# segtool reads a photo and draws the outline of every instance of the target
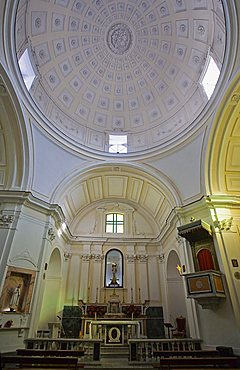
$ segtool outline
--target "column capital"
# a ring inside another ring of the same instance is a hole
[[[126,258],[128,264],[129,263],[134,263],[136,259],[136,255],[134,254],[127,254],[125,258]]]
[[[2,212],[4,211],[0,211],[0,227],[8,227],[11,225],[14,220],[14,215],[6,214]]]
[[[146,263],[148,260],[149,256],[146,254],[137,254],[136,257],[137,261],[141,262],[142,263]]]

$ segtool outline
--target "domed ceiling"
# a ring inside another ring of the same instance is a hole
[[[76,145],[90,151],[108,152],[108,134],[127,135],[128,152],[138,152],[155,149],[184,137],[197,123],[197,118],[209,100],[200,82],[211,55],[220,69],[223,62],[225,43],[225,30],[224,15],[221,0],[114,0],[31,0],[19,2],[16,25],[16,45],[18,60],[27,48],[36,76],[29,92],[37,107],[46,118],[47,125],[60,135]]]

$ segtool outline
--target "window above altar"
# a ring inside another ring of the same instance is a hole
[[[124,215],[121,213],[108,213],[107,215],[106,213],[105,225],[105,229],[106,233],[123,233],[124,231]]]

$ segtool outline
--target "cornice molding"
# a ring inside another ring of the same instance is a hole
[[[36,197],[30,192],[24,191],[20,191],[0,190],[0,204],[16,204],[21,206],[25,206],[47,215],[52,216],[56,223],[56,226],[60,225],[64,222],[65,218],[62,210],[60,206],[56,204],[52,204],[42,200],[42,199]]]

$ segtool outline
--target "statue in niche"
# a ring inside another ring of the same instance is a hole
[[[19,285],[14,289],[13,290],[9,305],[10,311],[17,311],[20,297],[21,293],[21,284],[17,284]]]
[[[112,276],[111,280],[109,284],[109,286],[114,286],[114,287],[119,285],[118,281],[116,280],[119,280],[116,275],[117,273],[117,268],[118,268],[116,263],[112,263]]]

